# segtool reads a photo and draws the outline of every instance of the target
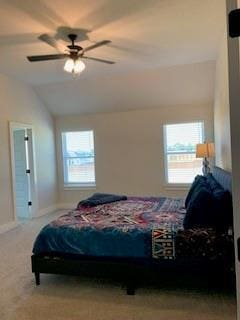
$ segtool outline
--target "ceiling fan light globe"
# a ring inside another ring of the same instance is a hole
[[[74,70],[73,72],[76,73],[80,73],[85,69],[85,65],[82,61],[78,59],[78,60],[75,61]]]
[[[74,60],[70,58],[68,58],[64,66],[64,70],[67,72],[77,74],[81,73],[85,68],[85,65],[80,59]]]
[[[64,69],[64,71],[71,73],[73,72],[74,66],[74,60],[70,58],[65,62]]]

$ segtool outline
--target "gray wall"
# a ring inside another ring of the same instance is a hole
[[[56,175],[55,156],[54,125],[53,120],[50,114],[39,100],[33,90],[22,83],[11,79],[1,74],[0,77],[0,94],[1,98],[0,107],[0,144],[1,148],[0,157],[0,225],[13,221],[14,217],[13,206],[12,183],[9,130],[9,121],[26,123],[34,126],[36,153],[37,185],[39,204],[39,211],[53,205],[56,203]]]

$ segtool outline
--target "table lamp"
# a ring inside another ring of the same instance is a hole
[[[214,143],[212,142],[206,142],[202,144],[197,144],[196,149],[196,158],[203,158],[203,166],[202,171],[204,176],[206,176],[209,172],[210,174],[210,170],[208,158],[210,158],[214,157],[215,153]]]

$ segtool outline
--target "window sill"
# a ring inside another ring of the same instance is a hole
[[[171,191],[175,191],[180,190],[185,191],[189,190],[189,189],[191,186],[191,184],[167,184],[163,187],[167,190]]]
[[[94,184],[65,184],[64,186],[64,190],[94,190],[96,189],[96,185]]]

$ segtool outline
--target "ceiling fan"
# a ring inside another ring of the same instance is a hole
[[[86,56],[84,53],[112,42],[109,40],[104,40],[96,43],[85,48],[75,44],[77,38],[77,34],[69,34],[68,37],[72,43],[66,47],[68,48],[64,48],[53,38],[46,34],[44,34],[39,37],[39,39],[45,42],[53,47],[59,51],[59,54],[41,55],[31,56],[27,56],[27,59],[31,62],[35,62],[53,60],[68,58],[64,66],[64,71],[72,73],[77,74],[81,72],[85,69],[85,64],[80,59],[87,59],[96,61],[109,64],[113,64],[116,62],[107,60],[91,57]],[[60,53],[65,52],[66,53]]]

